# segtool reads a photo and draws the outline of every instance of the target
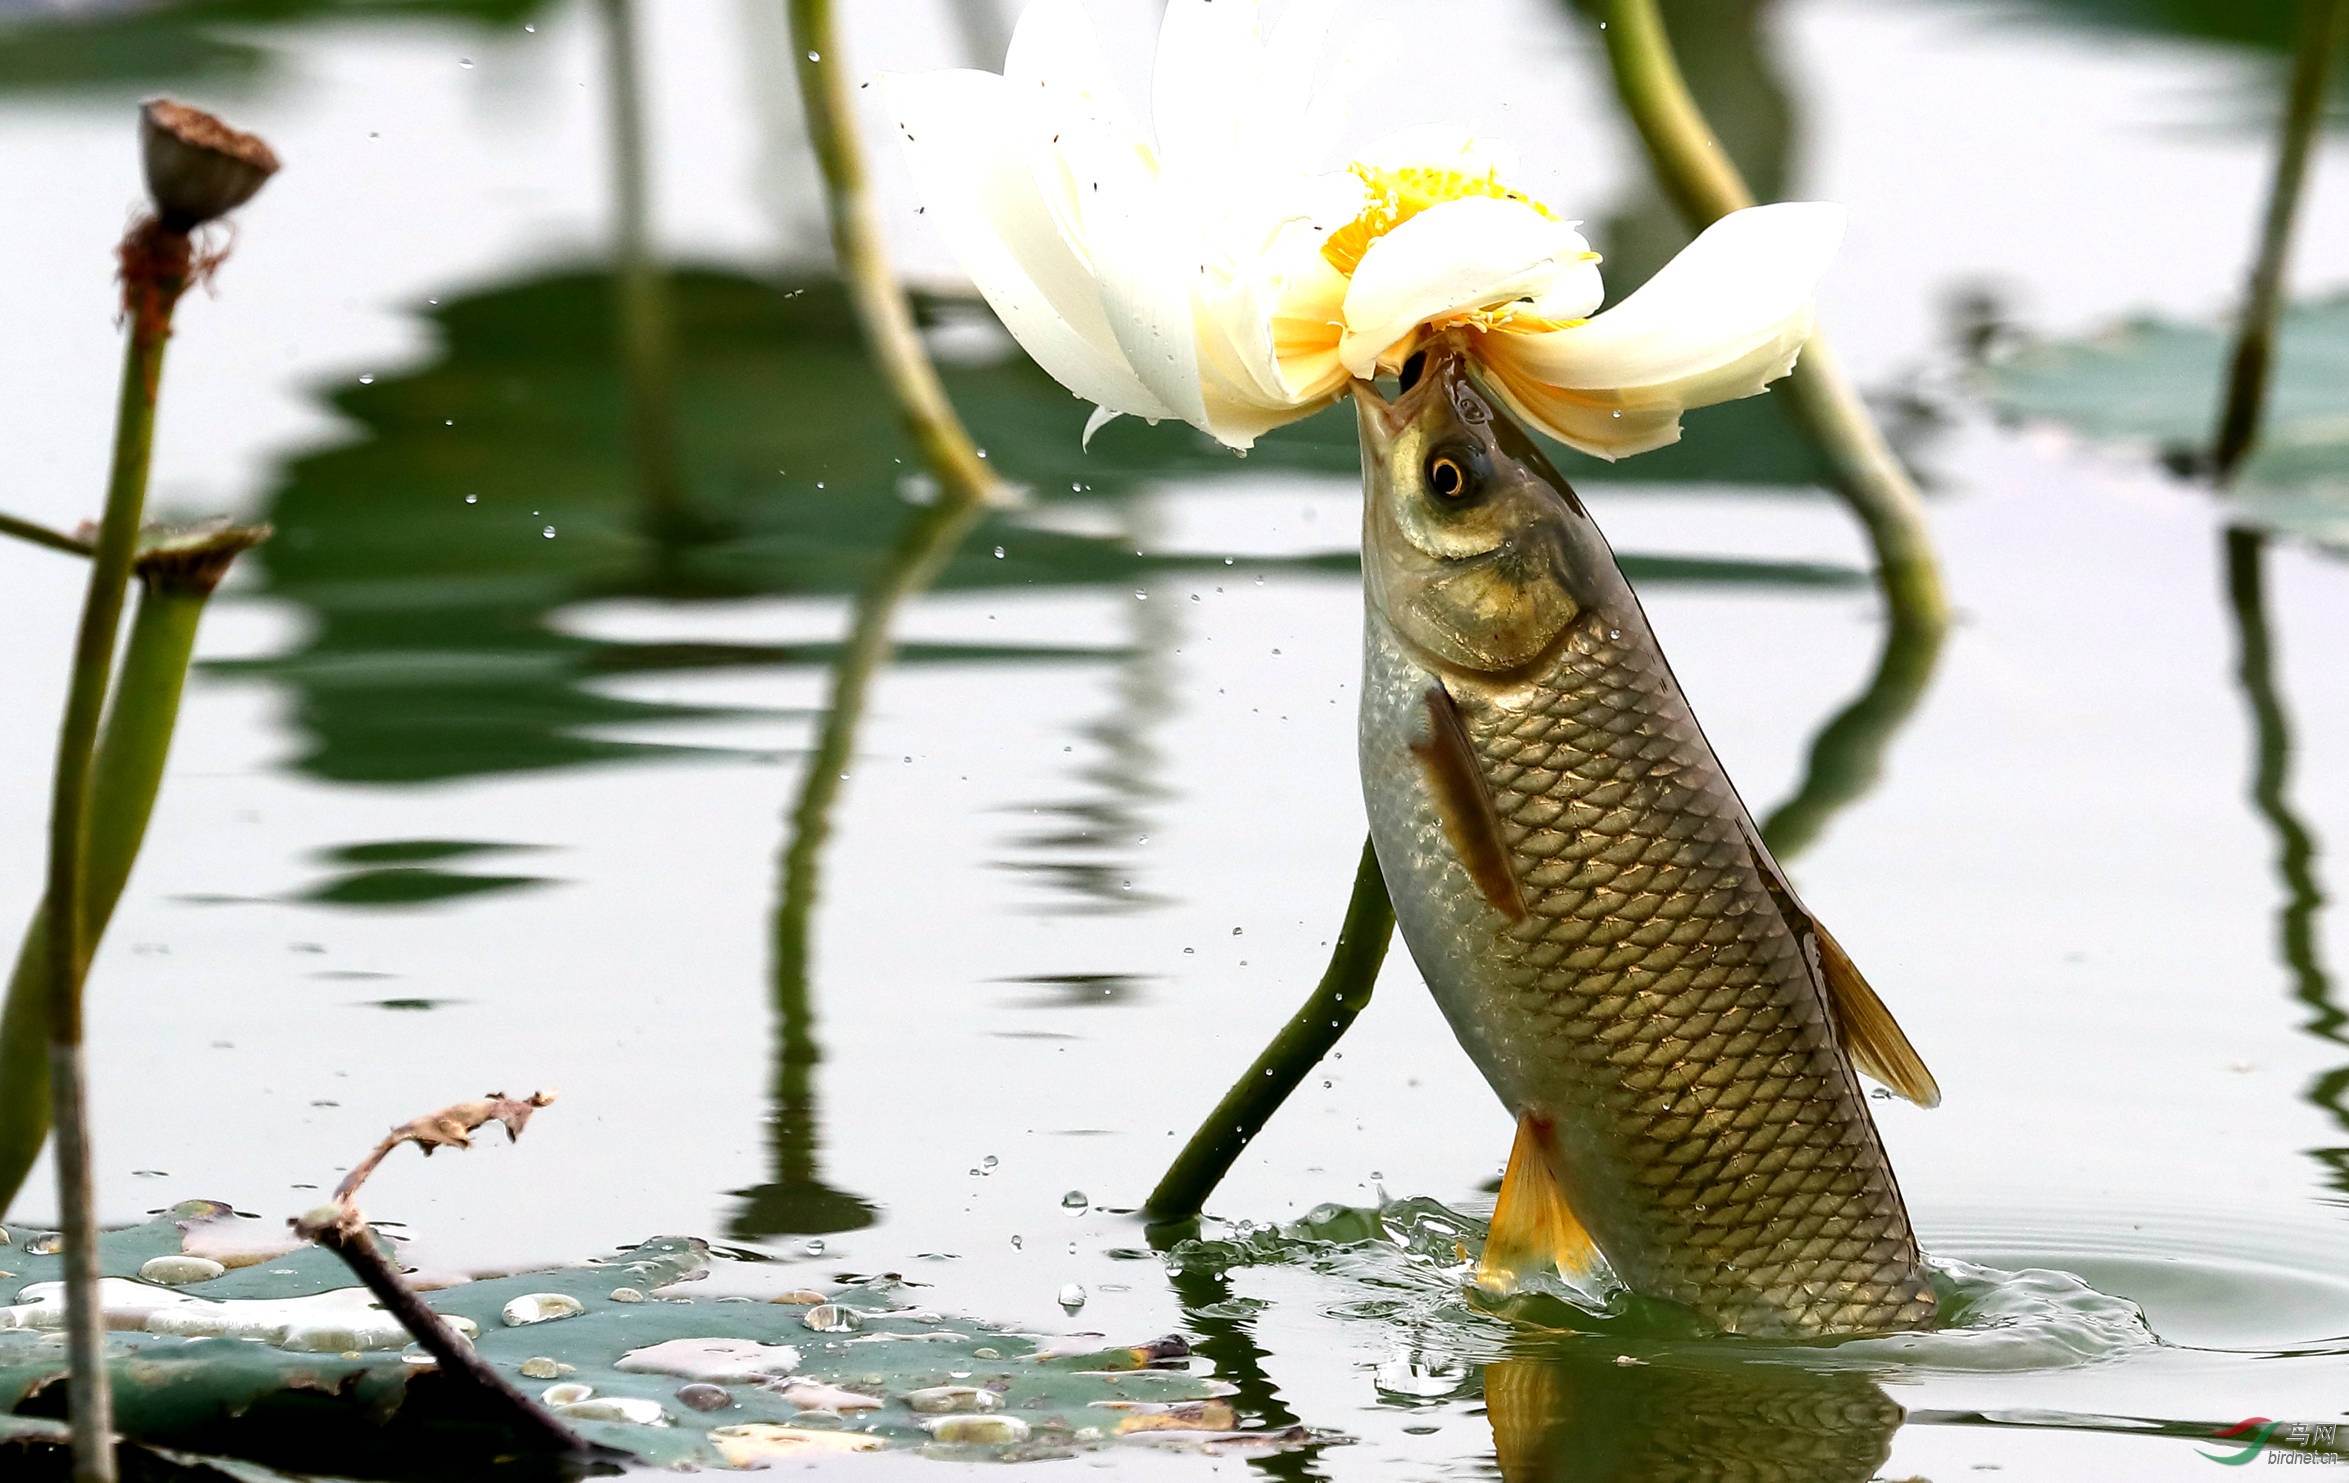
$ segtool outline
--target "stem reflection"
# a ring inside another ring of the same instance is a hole
[[[2277,952],[2291,975],[2294,995],[2312,1012],[2306,1027],[2313,1034],[2340,1045],[2349,1045],[2349,1016],[2334,1002],[2317,935],[2317,919],[2325,897],[2317,875],[2318,843],[2287,799],[2292,743],[2289,718],[2276,681],[2274,650],[2266,613],[2264,571],[2267,536],[2254,528],[2230,527],[2224,537],[2227,589],[2239,643],[2236,676],[2250,711],[2256,748],[2249,797],[2275,837],[2275,866],[2285,896],[2277,918]],[[2305,1095],[2345,1130],[2349,1130],[2349,1065],[2319,1076]],[[2349,1146],[2311,1150],[2326,1168],[2333,1187],[2349,1194]]]
[[[1874,673],[1863,690],[1840,710],[1814,735],[1802,781],[1794,794],[1776,807],[1760,826],[1765,841],[1781,862],[1789,861],[1817,840],[1835,815],[1871,790],[1881,776],[1885,752],[1928,691],[1945,633],[1944,625],[1894,602]]]
[[[810,988],[811,913],[819,893],[821,854],[831,832],[831,813],[850,768],[857,733],[873,677],[891,658],[891,624],[902,601],[930,584],[982,511],[978,500],[948,495],[917,513],[886,564],[859,597],[846,641],[831,673],[828,702],[813,754],[793,808],[780,866],[781,886],[774,922],[774,1006],[779,1024],[768,1136],[772,1177],[762,1185],[733,1192],[742,1203],[727,1227],[732,1237],[750,1241],[783,1234],[820,1234],[863,1228],[876,1219],[876,1209],[860,1197],[826,1186],[819,1172],[820,1128],[813,1077],[823,1054],[814,1034],[814,1011]]]

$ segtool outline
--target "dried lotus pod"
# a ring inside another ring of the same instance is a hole
[[[142,160],[147,187],[165,229],[183,234],[246,203],[281,166],[272,149],[257,136],[233,129],[209,113],[159,97],[144,104],[141,111]]]

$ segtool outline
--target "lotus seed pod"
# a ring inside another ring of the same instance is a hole
[[[994,1392],[980,1387],[957,1385],[944,1385],[909,1391],[902,1399],[912,1411],[925,1414],[986,1412],[1000,1409],[1001,1397]]]
[[[1017,1417],[1002,1415],[950,1415],[923,1423],[934,1439],[940,1442],[986,1445],[1002,1445],[1025,1441],[1029,1435],[1028,1424]]]
[[[505,1326],[516,1327],[572,1317],[584,1312],[584,1305],[576,1298],[561,1293],[532,1293],[508,1301],[501,1310],[501,1320]]]
[[[183,234],[236,208],[251,198],[280,166],[274,152],[259,137],[235,130],[208,113],[160,98],[147,102],[141,109],[142,158],[147,187],[166,229]]]
[[[147,1260],[139,1269],[139,1278],[143,1281],[165,1286],[177,1286],[203,1282],[222,1276],[227,1269],[223,1264],[206,1258],[186,1255],[166,1255]]]

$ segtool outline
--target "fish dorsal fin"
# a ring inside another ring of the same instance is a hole
[[[1814,920],[1810,923],[1815,938],[1818,964],[1846,1049],[1859,1069],[1899,1095],[1925,1108],[1937,1106],[1941,1098],[1937,1083],[1895,1019],[1830,933]]]
[[[1446,835],[1481,895],[1512,922],[1522,922],[1530,915],[1502,835],[1498,812],[1452,696],[1440,682],[1429,687],[1424,696],[1429,732],[1427,739],[1408,744],[1424,773]]]
[[[1478,1287],[1503,1295],[1516,1291],[1524,1276],[1552,1266],[1571,1279],[1587,1279],[1596,1271],[1600,1253],[1572,1210],[1546,1156],[1543,1125],[1530,1113],[1521,1116],[1476,1276]]]
[[[1939,1086],[1895,1019],[1827,929],[1800,903],[1771,852],[1749,822],[1745,831],[1766,887],[1797,938],[1807,937],[1806,952],[1822,982],[1842,1046],[1860,1071],[1916,1105],[1929,1108],[1939,1105]]]

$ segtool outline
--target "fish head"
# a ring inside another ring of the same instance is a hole
[[[1498,400],[1474,380],[1465,347],[1456,335],[1435,340],[1405,363],[1401,392],[1389,403],[1365,382],[1354,383],[1365,481],[1363,559],[1367,601],[1405,641],[1449,670],[1480,676],[1505,676],[1539,661],[1580,614],[1599,605],[1619,576],[1603,538],[1570,487]]]

